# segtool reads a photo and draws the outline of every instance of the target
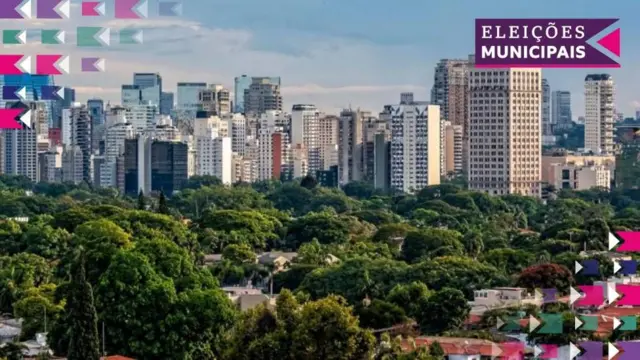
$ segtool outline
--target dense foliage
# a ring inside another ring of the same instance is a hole
[[[72,352],[78,319],[74,307],[95,308],[99,329],[104,323],[107,352],[143,359],[357,359],[372,353],[379,359],[442,359],[441,349],[403,354],[395,339],[374,337],[372,331],[414,321],[422,334],[450,334],[460,330],[467,319],[474,290],[497,286],[556,287],[565,293],[574,282],[587,283],[596,279],[570,275],[578,250],[605,250],[609,230],[640,229],[640,190],[559,192],[546,205],[537,199],[513,195],[498,197],[468,191],[452,183],[429,187],[414,195],[386,195],[364,183],[348,184],[343,190],[323,188],[312,182],[300,183],[263,182],[250,185],[223,186],[214,178],[194,177],[180,194],[122,198],[115,190],[56,184],[34,184],[24,178],[0,176],[0,309],[24,319],[22,339],[29,339],[44,329],[44,311],[48,321],[50,345],[60,356]],[[282,293],[274,310],[263,306],[240,314],[219,286],[249,283],[273,283],[274,290]],[[255,261],[259,253],[276,250],[299,252],[284,272]],[[86,286],[73,277],[79,253],[86,261]],[[222,253],[222,260],[211,265],[204,264],[204,254]],[[90,315],[81,321],[93,322]],[[90,306],[87,289],[92,291]]]

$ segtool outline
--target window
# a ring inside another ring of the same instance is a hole
[[[562,170],[562,180],[569,180],[570,178],[570,170]]]

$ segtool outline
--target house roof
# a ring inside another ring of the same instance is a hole
[[[264,264],[266,263],[270,263],[281,257],[287,259],[285,260],[292,261],[298,254],[295,252],[268,252],[260,255],[259,254],[258,260],[259,262]]]
[[[415,347],[427,347],[437,341],[446,355],[478,355],[492,357],[501,353],[500,347],[497,343],[487,340],[467,338],[439,337],[418,337],[414,339]],[[403,340],[401,344],[402,348],[406,351],[414,350],[409,340]]]

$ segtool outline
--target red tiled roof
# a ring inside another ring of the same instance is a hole
[[[473,355],[492,356],[494,355],[497,344],[492,341],[468,338],[433,337],[418,337],[414,339],[415,347],[429,347],[433,342],[438,342],[446,355]],[[401,345],[404,351],[412,351],[413,349],[412,344],[407,340],[403,340]]]

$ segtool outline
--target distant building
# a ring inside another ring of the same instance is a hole
[[[391,172],[390,168],[391,156],[390,138],[384,132],[379,134],[376,134],[374,142],[374,188],[381,189],[386,192],[390,189],[390,178]]]
[[[615,149],[614,144],[614,125],[615,121],[614,106],[614,83],[612,77],[607,74],[591,74],[586,76],[585,81],[585,148],[597,153],[608,154],[614,154]]]
[[[37,181],[37,133],[35,127],[30,128],[23,124],[21,129],[4,129],[0,135],[3,137],[3,151],[1,151],[4,157],[4,169],[3,173],[9,175],[20,175],[25,176],[33,181]],[[36,116],[37,103],[30,102],[26,104],[22,103],[13,103],[8,106],[12,108],[21,108],[25,112],[31,109],[31,120],[33,123]]]
[[[446,176],[461,174],[463,169],[463,129],[461,125],[454,125],[447,121],[443,123],[445,127],[444,136],[445,136],[444,143],[444,154],[445,152],[444,160],[445,164],[444,169]]]
[[[611,169],[602,165],[580,166],[573,164],[557,164],[552,166],[553,174],[553,179],[549,182],[557,189],[568,189],[577,191],[584,190],[588,190],[595,187],[600,188],[609,189],[611,185],[612,175]]]
[[[252,78],[246,75],[239,76],[234,79],[234,112],[239,113],[245,113],[245,100],[244,102],[245,91],[248,90],[252,82]]]
[[[279,77],[252,77],[250,87],[244,90],[244,95],[243,99],[244,103],[244,113],[257,115],[269,110],[282,110],[282,104],[281,85]]]
[[[321,186],[328,187],[339,187],[338,168],[336,164],[335,166],[331,166],[329,170],[320,170],[316,171],[316,178],[318,182]]]
[[[161,97],[161,104],[159,110],[161,115],[170,115],[174,107],[174,93],[170,92],[162,92]]]
[[[151,143],[151,191],[162,192],[168,195],[172,194],[176,191],[181,190],[188,178],[188,148],[187,144],[182,142],[153,140]]]

